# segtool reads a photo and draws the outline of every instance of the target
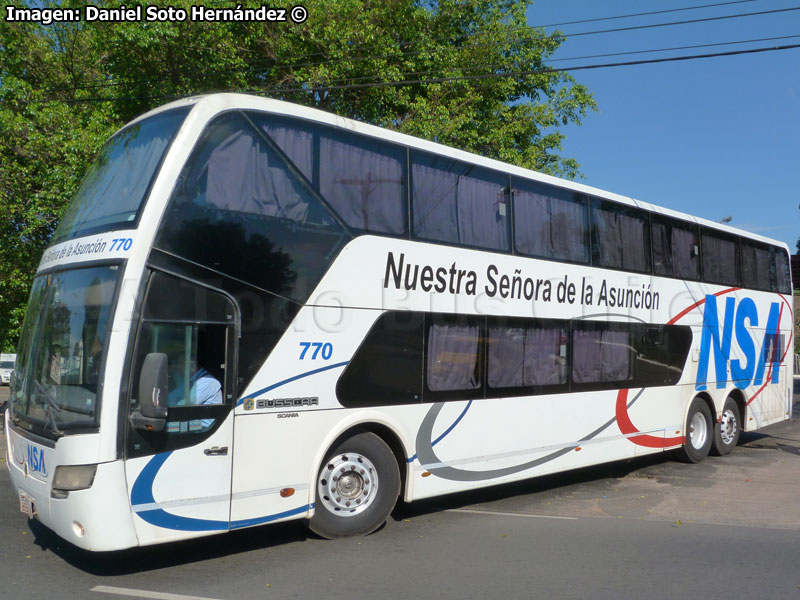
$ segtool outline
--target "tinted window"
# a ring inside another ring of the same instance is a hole
[[[635,380],[634,386],[643,387],[673,385],[680,380],[690,347],[692,339],[691,329],[687,326],[667,325],[647,325],[639,323],[629,324],[634,348],[635,364],[634,368]]]
[[[514,185],[515,245],[518,252],[529,255],[585,263],[589,261],[586,198],[569,191],[543,184],[514,179]]]
[[[301,173],[330,205],[348,226],[358,231],[402,235],[407,234],[406,150],[402,148],[369,138],[318,125],[309,126],[299,121],[257,115],[253,117],[264,131],[270,135],[277,145],[290,159]]]
[[[233,323],[235,319],[232,305],[229,299],[223,295],[212,291],[206,287],[196,285],[188,281],[159,273],[155,273],[151,278],[150,287],[148,293],[148,301],[145,307],[143,317],[148,320],[159,321],[167,320],[178,321],[187,320],[222,323]]]
[[[593,198],[591,205],[592,227],[591,231],[592,265],[643,272],[650,270],[650,255],[648,217],[646,213],[632,208]]]
[[[773,256],[775,263],[775,268],[777,284],[777,288],[780,293],[788,294],[791,293],[791,278],[789,257],[785,250],[775,246]]]
[[[407,195],[405,189],[404,167],[405,151],[398,147],[389,146],[370,139],[340,134],[334,135],[321,135],[320,146],[320,192],[349,226],[360,230],[394,234],[406,234],[407,206]]]
[[[318,190],[319,186],[319,142],[318,135],[315,140],[314,131],[320,127],[313,127],[301,121],[288,119],[272,116],[267,117],[257,116],[255,118],[262,130],[266,132],[304,177]]]
[[[712,283],[735,286],[739,283],[738,254],[738,245],[735,238],[715,233],[705,229],[702,233],[702,250],[703,276],[705,281]]]
[[[551,322],[535,320],[510,320],[504,322],[490,318],[488,327],[487,350],[488,359],[487,380],[489,387],[495,389],[553,386],[565,384],[567,380],[567,371],[566,367],[568,331],[565,322]]]
[[[654,268],[654,273],[658,275],[695,280],[699,279],[700,274],[699,239],[696,226],[676,221],[662,219],[654,216],[652,220],[652,244]]]
[[[339,379],[336,390],[340,403],[347,407],[418,403],[422,401],[424,319],[422,313],[391,311],[381,316],[372,328]]]
[[[287,160],[258,129],[240,113],[228,113],[215,120],[205,132],[179,178],[155,243],[156,247],[272,292],[301,302],[305,301],[349,236]]]
[[[130,126],[119,132],[106,143],[84,178],[81,186],[68,207],[53,238],[53,243],[94,231],[111,230],[117,228],[132,227],[167,148],[191,108],[186,107],[160,113]]]
[[[137,334],[132,383],[130,412],[138,410],[140,375],[147,355],[153,353],[166,355],[168,367],[168,413],[164,432],[147,432],[130,428],[128,433],[129,457],[190,446],[207,437],[222,421],[231,408],[235,397],[235,367],[228,357],[232,358],[235,335],[235,307],[227,297],[210,289],[155,272],[151,278],[147,293],[141,326]],[[185,301],[182,305],[167,300],[171,293]]]
[[[675,385],[681,378],[692,340],[691,327],[675,325],[652,325],[635,322],[611,322],[487,317],[483,334],[484,318],[479,317],[388,311],[376,322],[346,368],[337,385],[337,397],[345,407],[356,407],[461,400],[473,398],[512,397],[605,389]],[[775,356],[774,343],[769,341],[767,357]]]
[[[424,240],[437,241],[496,250],[507,250],[509,246],[509,224],[507,200],[508,180],[504,175],[464,163],[457,162],[443,157],[413,153],[412,158],[412,182],[413,230],[414,236]]]
[[[426,388],[431,392],[458,392],[460,397],[475,397],[482,395],[481,340],[481,319],[477,317],[450,315],[435,315],[430,316],[430,326],[428,327],[426,349]]]
[[[785,343],[785,334],[771,333],[768,332],[765,336],[762,358],[763,364],[768,364],[779,365],[782,360],[784,351],[783,350]]]
[[[775,289],[775,267],[770,248],[766,246],[757,245],[750,242],[743,242],[741,250],[742,252],[742,281],[744,287],[765,290]]]
[[[627,381],[633,379],[632,341],[629,325],[625,323],[608,323],[585,321],[574,321],[572,340],[572,381],[576,384],[586,384]]]

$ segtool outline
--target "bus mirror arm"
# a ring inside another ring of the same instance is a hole
[[[131,415],[131,421],[135,429],[149,431],[164,431],[168,410],[168,380],[167,355],[163,353],[151,353],[146,355],[141,371],[139,381],[139,406]]]

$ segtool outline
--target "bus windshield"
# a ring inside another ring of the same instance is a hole
[[[118,133],[106,143],[85,176],[81,186],[68,207],[53,239],[53,243],[96,232],[131,226],[137,215],[156,171],[169,144],[188,113],[190,106],[160,113],[128,127]]]
[[[19,348],[20,355],[18,375],[15,379],[11,395],[12,418],[18,419],[48,435],[57,435],[65,430],[96,425],[98,389],[100,379],[101,361],[107,341],[109,321],[118,272],[118,266],[103,266],[43,275],[35,278]]]

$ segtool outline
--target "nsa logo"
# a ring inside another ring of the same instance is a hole
[[[248,398],[244,403],[244,410],[246,411],[250,411],[254,409],[255,404],[253,399],[252,398]]]

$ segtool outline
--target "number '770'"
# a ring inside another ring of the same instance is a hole
[[[298,359],[303,360],[309,358],[315,361],[319,356],[324,360],[328,360],[332,357],[333,347],[331,343],[311,342],[300,342],[301,351]]]
[[[131,238],[114,238],[111,245],[109,252],[118,251],[128,251],[132,247],[133,239]]]

